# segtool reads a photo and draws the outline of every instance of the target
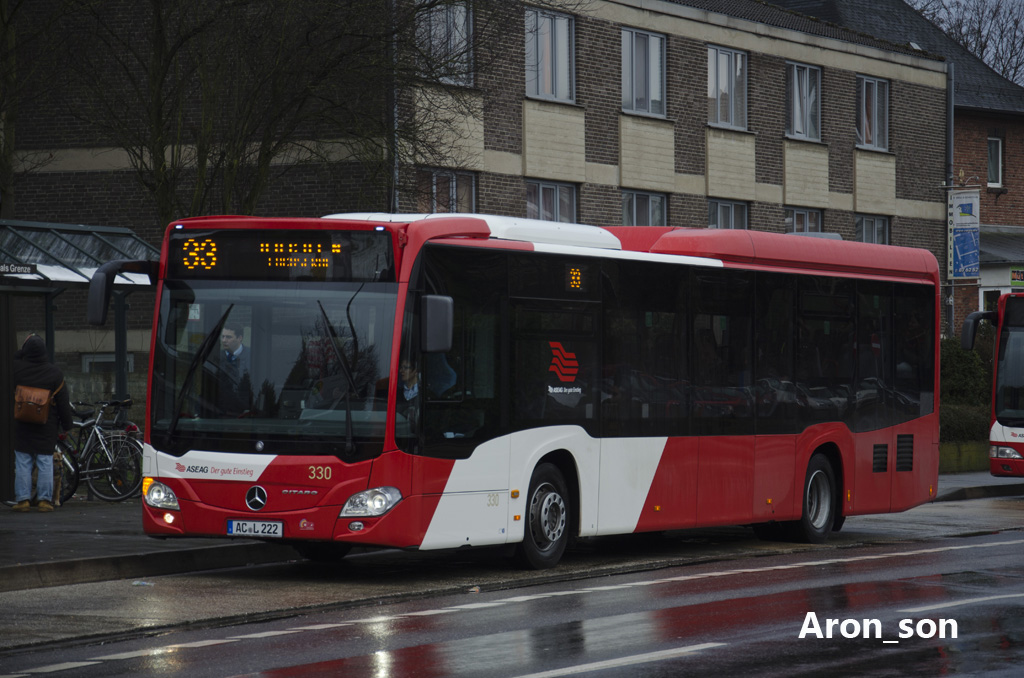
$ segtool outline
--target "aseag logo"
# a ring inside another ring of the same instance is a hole
[[[549,371],[555,372],[561,382],[566,383],[574,382],[579,369],[576,354],[566,351],[560,342],[549,342],[552,352],[552,362],[549,368]]]

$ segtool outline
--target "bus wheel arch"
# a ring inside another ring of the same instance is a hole
[[[520,566],[527,569],[547,569],[556,566],[573,536],[578,533],[579,493],[576,470],[570,453],[563,451],[548,454],[536,464],[532,473],[526,497],[523,518],[525,522],[523,541],[515,548],[515,558]]]
[[[830,532],[842,526],[842,479],[841,462],[838,449],[833,445],[825,445],[816,449],[809,459],[800,497],[801,507],[801,518],[794,524],[797,539],[809,543],[825,543]]]
[[[815,454],[821,454],[825,456],[832,466],[835,490],[835,501],[831,531],[836,532],[840,531],[846,520],[843,497],[845,496],[846,487],[843,458],[840,448],[834,443],[828,443],[820,446],[815,450]]]

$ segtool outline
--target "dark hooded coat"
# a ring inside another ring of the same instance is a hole
[[[36,454],[53,454],[57,441],[59,427],[64,430],[70,430],[73,424],[68,388],[66,384],[56,395],[56,406],[50,406],[48,421],[44,424],[34,424],[14,420],[14,437],[15,449],[20,452]],[[12,380],[14,384],[48,389],[53,392],[65,381],[61,370],[50,362],[44,340],[36,335],[32,335],[25,342],[21,350],[17,351],[14,356]]]

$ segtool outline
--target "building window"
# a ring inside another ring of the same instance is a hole
[[[857,215],[856,220],[856,240],[863,242],[879,244],[889,244],[889,219],[885,217],[861,215]]]
[[[623,28],[622,36],[622,109],[628,111],[647,113],[661,116],[665,116],[665,75],[664,62],[665,40],[664,36]]]
[[[627,226],[663,226],[667,225],[666,209],[667,201],[665,195],[632,191],[623,191],[623,224]]]
[[[708,228],[736,229],[747,229],[748,209],[747,203],[717,200],[712,199],[708,201],[709,213]]]
[[[880,150],[887,150],[888,146],[887,126],[888,122],[888,92],[889,86],[888,81],[864,76],[857,76],[857,142],[859,146]]]
[[[787,135],[797,138],[820,141],[820,88],[821,72],[819,68],[790,62],[787,66],[786,87],[787,98],[786,111]]]
[[[573,223],[576,223],[576,187],[572,185],[540,181],[527,181],[527,218]]]
[[[458,212],[469,213],[475,211],[475,176],[469,173],[440,170],[417,170],[417,211],[421,213],[443,213]]]
[[[526,9],[526,81],[527,95],[536,97],[570,102],[574,100],[573,19],[567,16],[534,9]]]
[[[988,178],[987,185],[991,187],[1001,187],[1003,184],[1003,174],[1002,151],[1003,139],[996,137],[988,137]]]
[[[425,53],[427,70],[439,80],[451,84],[472,85],[471,51],[470,46],[471,17],[467,4],[460,2],[454,2],[449,4],[440,4],[425,10],[420,18],[419,31],[419,39]]]
[[[786,211],[785,221],[788,232],[795,233],[821,233],[822,217],[820,210],[797,208],[787,208]]]
[[[747,124],[746,105],[746,66],[747,58],[745,53],[725,48],[708,46],[708,93],[709,123],[722,126],[745,129]]]

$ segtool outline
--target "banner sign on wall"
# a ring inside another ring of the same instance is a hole
[[[948,264],[949,278],[956,280],[972,279],[980,277],[980,221],[979,217],[980,197],[978,189],[971,190],[952,190],[948,192],[947,214]]]

